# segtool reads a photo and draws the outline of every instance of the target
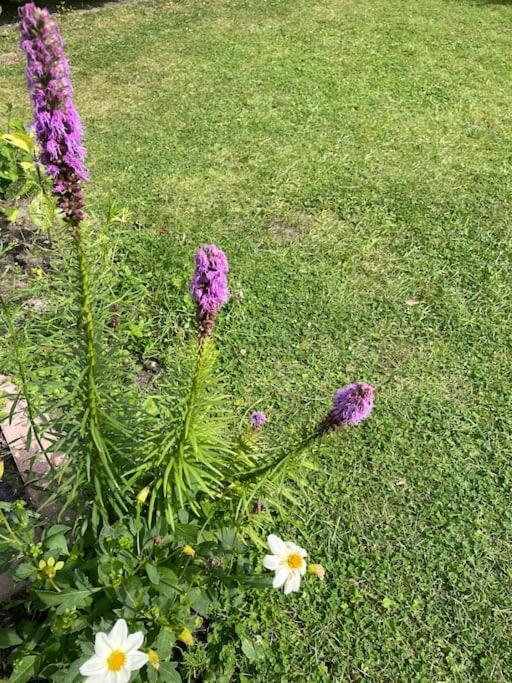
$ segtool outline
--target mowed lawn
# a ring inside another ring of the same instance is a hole
[[[287,442],[326,411],[334,388],[359,379],[376,385],[376,408],[369,422],[332,436],[321,453],[322,467],[273,530],[302,544],[328,570],[324,583],[308,580],[300,594],[287,597],[277,592],[249,593],[239,605],[227,600],[211,632],[207,653],[218,669],[203,680],[314,683],[324,681],[512,681],[512,393],[511,291],[512,277],[512,3],[459,0],[220,0],[148,1],[110,5],[93,12],[63,14],[61,21],[73,70],[77,104],[85,125],[92,180],[88,188],[89,208],[101,212],[112,201],[132,212],[129,222],[113,224],[112,239],[119,241],[116,289],[125,300],[121,328],[122,341],[138,362],[178,349],[192,329],[192,306],[185,295],[195,247],[206,241],[221,245],[230,257],[232,300],[219,325],[219,344],[240,419],[253,407],[269,412],[268,440]],[[20,112],[29,117],[15,27],[5,27],[0,36],[0,100],[23,102]],[[186,655],[191,677],[205,671],[204,644]]]

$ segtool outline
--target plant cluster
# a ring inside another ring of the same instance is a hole
[[[12,105],[7,108],[7,122],[5,130],[0,130],[0,211],[9,223],[13,223],[25,214],[33,225],[38,229],[48,231],[55,225],[58,219],[48,180],[36,160],[36,143],[33,134],[27,133],[22,121],[12,117]]]
[[[21,46],[27,58],[27,79],[35,113],[36,170],[51,183],[53,205],[59,217],[59,235],[56,245],[69,269],[68,283],[72,334],[62,353],[65,358],[65,375],[48,403],[29,392],[22,344],[8,304],[2,300],[21,390],[28,404],[31,427],[29,438],[37,441],[50,469],[44,481],[30,480],[43,497],[39,510],[29,510],[22,501],[2,505],[0,547],[4,569],[25,586],[23,598],[10,606],[23,614],[14,627],[0,632],[1,645],[10,649],[11,683],[35,680],[122,683],[137,681],[180,681],[179,667],[186,649],[205,637],[211,613],[219,610],[221,595],[270,586],[289,594],[297,591],[307,573],[323,581],[325,572],[319,564],[308,564],[306,549],[270,533],[263,566],[275,576],[255,571],[255,548],[261,552],[264,535],[284,499],[289,506],[308,469],[316,467],[315,455],[321,440],[334,430],[366,420],[373,407],[373,387],[355,383],[336,392],[330,412],[296,445],[267,448],[263,437],[266,414],[255,411],[240,432],[235,429],[229,398],[217,367],[216,324],[221,308],[229,301],[228,261],[221,248],[209,243],[198,250],[189,292],[196,303],[197,335],[190,340],[182,380],[176,381],[171,364],[160,379],[151,406],[124,400],[126,383],[102,316],[95,303],[90,257],[94,223],[84,215],[82,184],[87,177],[80,120],[73,104],[71,79],[58,26],[48,11],[28,2],[21,10]],[[55,467],[51,456],[55,451],[65,454],[61,467]],[[42,439],[43,434],[52,441],[49,448]]]

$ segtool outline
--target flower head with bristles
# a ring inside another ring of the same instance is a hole
[[[197,301],[197,317],[200,337],[210,336],[220,307],[229,300],[229,290],[227,276],[229,269],[228,261],[223,251],[215,245],[207,244],[197,251],[195,259],[196,263],[195,273],[192,279],[190,288],[192,297]]]
[[[255,411],[250,415],[250,420],[251,426],[255,429],[259,429],[264,426],[267,420],[267,417],[265,413],[257,411]]]
[[[68,62],[65,55],[63,41],[57,23],[46,9],[39,8],[33,3],[27,3],[20,8],[21,47],[27,58],[26,76],[35,114],[33,128],[40,148],[39,160],[53,181],[54,192],[65,219],[68,223],[77,224],[83,219],[83,201],[81,181],[87,179],[88,175],[84,164],[85,150],[82,144],[82,125],[72,100],[73,90]]]
[[[344,425],[354,425],[366,419],[373,409],[373,387],[367,384],[361,383],[355,383],[338,390],[334,395],[332,408],[325,421],[325,429],[331,430]]]

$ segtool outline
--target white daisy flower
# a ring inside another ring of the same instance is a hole
[[[127,624],[124,619],[119,619],[108,634],[100,632],[95,635],[95,654],[80,667],[80,674],[86,677],[85,683],[128,683],[132,672],[138,670],[148,662],[148,655],[138,650],[143,645],[144,635],[141,631],[129,635]]]
[[[275,572],[275,577],[273,583],[273,588],[279,588],[284,586],[284,593],[287,594],[299,590],[301,578],[305,573],[307,565],[304,558],[307,557],[307,552],[302,548],[291,542],[285,542],[276,535],[270,534],[267,540],[270,549],[273,554],[264,556],[264,567]]]

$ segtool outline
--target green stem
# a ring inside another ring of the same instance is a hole
[[[0,537],[21,547],[23,545],[19,538],[16,535],[9,524],[9,523],[5,514],[3,511],[0,511],[0,518],[7,530],[10,535],[10,538],[6,538],[5,536],[0,536]]]
[[[58,586],[53,580],[49,580],[50,585],[55,589],[55,591],[60,593],[61,591],[61,590]]]
[[[72,234],[76,246],[81,295],[81,319],[84,335],[86,360],[85,387],[86,403],[85,407],[87,416],[88,430],[91,436],[94,449],[98,458],[100,467],[105,471],[113,490],[114,497],[121,506],[125,507],[119,492],[119,485],[111,469],[109,458],[102,433],[101,422],[101,416],[96,381],[97,361],[96,357],[93,310],[89,273],[83,238],[80,225],[76,224],[73,228]],[[94,481],[96,490],[101,489],[101,485],[94,466]]]
[[[190,425],[196,400],[198,388],[198,382],[207,342],[204,337],[200,338],[194,373],[191,387],[189,395],[181,434],[179,439],[178,454],[178,461],[182,460],[184,455],[185,447],[188,437],[190,429]],[[167,492],[169,479],[176,458],[171,457],[163,475],[163,482],[164,496]],[[172,521],[170,518],[170,514],[167,514],[168,522],[172,525]]]
[[[258,479],[247,500],[247,507],[267,481],[272,479],[282,471],[288,463],[304,453],[316,439],[320,439],[323,433],[321,430],[317,430],[307,437],[296,447],[290,451],[285,452],[282,456],[262,467],[256,468],[244,474],[240,477],[240,481],[247,482],[256,478]],[[242,507],[242,500],[240,500],[236,514],[237,519]]]
[[[250,481],[250,480],[263,475],[272,470],[274,473],[283,467],[290,460],[292,460],[303,452],[317,439],[321,437],[321,432],[316,431],[304,439],[300,444],[290,451],[287,451],[282,455],[268,464],[251,470],[243,474],[239,477],[240,481]]]

